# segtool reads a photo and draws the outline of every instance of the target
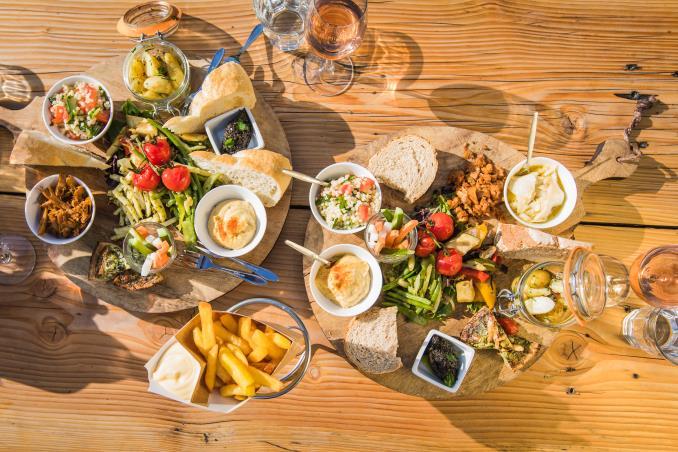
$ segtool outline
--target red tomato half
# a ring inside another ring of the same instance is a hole
[[[177,166],[165,169],[162,173],[162,183],[170,190],[176,192],[181,192],[187,189],[190,185],[191,179],[189,170],[183,166]]]
[[[445,213],[440,212],[432,214],[428,217],[429,229],[438,241],[444,241],[450,238],[454,231],[454,223],[452,217]]]
[[[455,249],[446,250],[442,250],[438,252],[436,260],[436,269],[439,274],[446,276],[454,276],[462,269],[462,255],[458,253]]]
[[[143,191],[151,191],[155,189],[159,185],[160,181],[160,177],[153,169],[150,165],[145,164],[139,173],[133,174],[132,179],[133,185]]]
[[[143,150],[150,163],[156,166],[164,165],[171,159],[171,152],[168,140],[158,137],[156,143],[148,142],[143,145]]]
[[[418,257],[426,257],[433,253],[436,247],[435,241],[432,238],[429,233],[419,229],[418,234],[419,239],[417,245],[415,249],[415,255]]]

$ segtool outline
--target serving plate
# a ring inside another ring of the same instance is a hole
[[[104,172],[91,168],[60,167],[37,167],[27,167],[25,184],[28,191],[43,177],[61,171],[77,177],[85,182],[94,194],[97,211],[93,225],[86,235],[76,242],[68,245],[48,247],[48,255],[66,276],[83,290],[105,301],[129,310],[143,312],[172,312],[197,306],[199,301],[210,301],[232,290],[243,281],[220,272],[189,269],[175,264],[163,272],[164,281],[150,289],[131,292],[102,281],[91,281],[87,278],[91,253],[99,241],[108,241],[113,230],[118,224],[113,212],[116,208],[107,201]],[[260,265],[272,249],[281,231],[289,209],[292,189],[291,185],[275,207],[266,209],[268,221],[264,237],[256,249],[244,256],[245,260]],[[291,160],[289,146],[284,131],[274,112],[258,92],[257,102],[252,112],[259,126],[268,150],[278,152]],[[23,130],[34,130],[50,136],[40,116],[44,95],[33,99],[31,103],[21,110],[11,110],[0,107],[0,124],[8,128],[17,137]],[[123,55],[102,61],[85,72],[105,84],[118,107],[122,101],[133,98],[124,85],[122,75]],[[196,85],[202,82],[207,64],[206,60],[190,60],[192,84]],[[81,147],[96,155],[105,156],[105,149],[99,148],[94,142]],[[221,265],[233,265],[224,260]]]
[[[521,322],[521,336],[542,345],[538,355],[521,370],[515,373],[506,365],[495,350],[476,350],[475,358],[457,393],[451,393],[438,388],[417,377],[410,371],[422,343],[431,329],[436,329],[451,336],[458,336],[470,317],[462,303],[458,303],[454,315],[442,322],[431,322],[425,326],[405,321],[402,316],[398,315],[398,356],[403,360],[403,367],[395,372],[377,375],[364,373],[371,379],[399,392],[431,399],[448,399],[456,397],[477,395],[493,389],[513,379],[533,364],[546,350],[556,336],[556,331]],[[450,171],[465,166],[464,147],[468,143],[471,151],[485,154],[497,164],[508,171],[525,158],[524,154],[489,135],[455,127],[412,127],[402,130],[398,134],[416,134],[428,139],[437,150],[439,168],[434,183],[425,196],[417,201],[417,205],[426,205],[433,190],[445,184]],[[630,156],[629,146],[622,140],[608,140],[592,161],[584,167],[573,171],[578,191],[578,198],[572,214],[564,223],[545,231],[553,234],[568,235],[584,216],[585,212],[581,197],[588,186],[602,179],[629,177],[638,165],[625,158],[617,159]],[[322,329],[339,354],[345,357],[344,348],[344,337],[350,318],[335,317],[324,311],[314,300],[309,285],[309,274],[312,261],[304,257],[304,270],[306,289],[314,313]],[[340,243],[349,243],[364,247],[362,235],[339,235],[322,228],[312,217],[307,225],[305,246],[318,252],[330,246]],[[335,161],[350,161],[366,166],[369,160],[393,135],[387,135],[355,150],[335,157]],[[413,211],[414,205],[405,203],[401,194],[382,185],[383,207],[402,207],[406,212]],[[506,275],[496,274],[497,288],[509,287],[512,279],[520,270],[524,262],[514,261],[509,263],[510,272]],[[501,211],[503,222],[514,222],[507,211]]]

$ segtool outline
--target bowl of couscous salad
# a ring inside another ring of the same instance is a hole
[[[380,187],[376,179],[369,170],[357,164],[348,162],[341,162],[328,166],[315,177],[330,184],[326,186],[312,184],[309,194],[309,203],[314,217],[324,228],[339,234],[352,234],[363,230],[371,217],[380,209],[382,196]]]
[[[96,141],[104,135],[110,126],[112,119],[113,105],[110,93],[100,82],[91,77],[83,75],[78,75],[65,78],[54,84],[45,97],[42,114],[45,125],[52,135],[59,140],[67,144],[80,145]]]

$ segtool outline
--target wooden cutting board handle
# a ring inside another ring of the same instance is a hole
[[[31,130],[36,129],[36,124],[39,125],[38,129],[43,130],[42,117],[41,110],[44,96],[37,96],[25,107],[21,109],[15,110],[0,106],[0,126],[4,127],[11,131],[15,138],[19,135],[22,130]]]
[[[631,176],[636,169],[640,161],[641,153],[633,148],[624,139],[612,139],[606,141],[600,145],[587,164],[582,168],[573,172],[573,174],[577,182],[579,193],[583,193],[591,185],[602,180],[612,178],[625,178]]]

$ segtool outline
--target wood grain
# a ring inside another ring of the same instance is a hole
[[[39,241],[33,239],[40,256],[37,273],[19,287],[0,287],[0,432],[6,449],[191,450],[203,445],[238,450],[380,449],[397,450],[563,449],[668,450],[675,448],[678,407],[676,368],[628,347],[618,333],[625,309],[615,307],[587,328],[563,332],[563,347],[555,347],[530,370],[506,386],[478,398],[433,402],[399,394],[371,382],[326,348],[329,344],[313,319],[303,288],[301,259],[285,247],[276,245],[264,264],[280,270],[282,282],[263,290],[242,286],[216,303],[225,306],[248,296],[269,295],[288,302],[303,315],[317,345],[309,374],[295,391],[276,401],[251,403],[227,418],[190,409],[147,393],[142,364],[191,310],[173,314],[131,314],[81,293],[50,264]],[[594,241],[597,250],[621,257],[628,263],[639,253],[658,244],[677,242],[677,228],[678,172],[675,125],[678,114],[678,80],[670,75],[678,69],[677,0],[573,0],[565,3],[546,0],[458,1],[426,0],[394,2],[370,1],[368,33],[355,59],[359,82],[341,97],[320,98],[304,87],[291,70],[292,55],[282,53],[260,38],[241,61],[285,127],[296,169],[315,175],[337,155],[407,126],[448,124],[490,134],[523,152],[533,110],[541,113],[537,152],[562,160],[571,169],[581,168],[601,141],[621,137],[634,105],[612,94],[634,90],[656,94],[663,103],[651,118],[644,118],[638,139],[649,143],[637,172],[626,181],[604,181],[590,187],[584,199],[590,223],[574,231],[577,239]],[[4,0],[0,2],[0,105],[17,109],[64,76],[79,73],[103,58],[125,54],[133,44],[115,32],[115,21],[135,0],[62,1]],[[234,54],[257,22],[249,1],[176,1],[187,17],[173,39],[184,51],[209,58],[219,46]],[[0,193],[21,193],[22,169],[8,166],[9,132],[0,129]],[[22,196],[1,196],[2,231],[30,235],[23,222]],[[302,242],[309,210],[292,208],[281,237]],[[307,205],[307,185],[295,183],[292,205]],[[583,342],[586,346],[571,357],[566,346]],[[639,71],[624,71],[627,63],[639,64]],[[599,223],[636,226],[613,228]]]

